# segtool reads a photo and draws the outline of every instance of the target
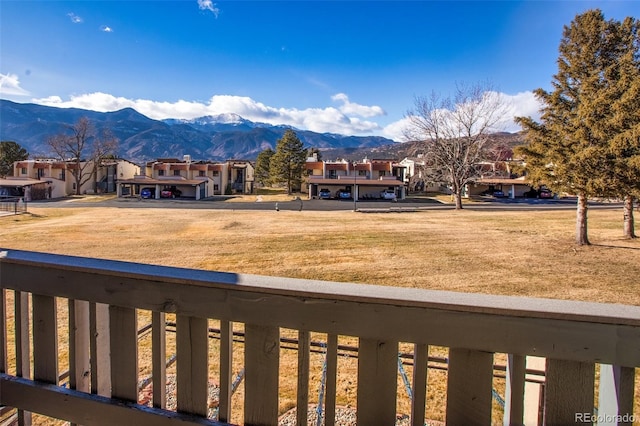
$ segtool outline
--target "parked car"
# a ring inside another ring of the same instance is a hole
[[[174,186],[170,186],[172,187],[166,187],[162,190],[160,194],[161,198],[176,198],[181,196],[181,191]]]
[[[500,190],[497,190],[492,193],[492,195],[493,197],[498,198],[504,198],[505,196],[504,192]]]
[[[533,188],[532,188],[528,191],[524,192],[523,196],[525,197],[523,198],[537,198],[538,196],[538,191],[537,191]]]
[[[14,187],[0,187],[0,198],[6,198],[19,197],[23,196],[23,195],[22,191],[18,188]]]
[[[329,189],[324,188],[319,191],[319,198],[322,199],[330,199],[331,197],[331,193]]]
[[[383,199],[388,200],[392,200],[396,199],[396,194],[394,190],[390,189],[386,189],[380,193],[380,197]]]
[[[143,188],[140,192],[140,197],[144,199],[148,199],[155,198],[155,188],[147,187],[145,188]]]
[[[539,198],[548,199],[554,198],[554,195],[552,191],[546,188],[541,188],[539,192]]]
[[[347,189],[340,189],[342,190],[338,190],[336,194],[336,198],[341,199],[350,199],[351,197],[351,192],[346,190]]]

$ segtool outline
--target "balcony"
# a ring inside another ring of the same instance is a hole
[[[445,414],[447,425],[492,425],[492,397],[495,354],[507,354],[504,424],[523,424],[526,355],[545,357],[543,393],[538,414],[545,424],[591,424],[596,406],[598,418],[628,420],[634,411],[635,368],[640,366],[640,307],[385,287],[214,272],[8,250],[0,253],[0,405],[17,408],[18,424],[29,424],[33,412],[83,425],[225,425],[232,419],[233,324],[242,324],[244,336],[244,401],[241,418],[248,425],[277,425],[279,412],[280,353],[281,329],[294,330],[297,336],[297,424],[308,424],[311,336],[322,332],[326,337],[325,425],[335,424],[339,336],[351,336],[357,343],[357,425],[391,425],[396,422],[399,344],[410,346],[413,365],[410,424],[424,426],[430,346],[448,347]],[[175,316],[177,410],[166,410],[167,315]],[[151,360],[141,361],[138,341],[140,312],[150,312]],[[211,404],[207,394],[211,371],[209,361],[212,355],[218,360],[220,391],[215,403],[217,419],[207,417]],[[139,381],[142,368],[151,371],[152,407],[139,404]],[[219,321],[219,348],[212,354],[209,338],[209,320]],[[68,351],[68,386],[60,370],[59,354]],[[63,320],[59,311],[67,309]]]

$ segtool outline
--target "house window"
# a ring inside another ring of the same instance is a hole
[[[358,173],[359,176],[365,176],[367,175],[367,171],[365,170],[359,170]]]
[[[180,176],[180,170],[174,170],[174,176]]]
[[[219,191],[219,186],[218,184],[214,184],[214,191]]]
[[[381,177],[386,176],[386,174],[387,172],[383,170],[379,171],[379,176]]]
[[[38,179],[42,178],[44,175],[44,169],[37,169],[37,175]]]
[[[200,170],[198,175],[201,177],[205,176],[205,171],[201,170]]]
[[[25,167],[21,168],[21,173],[22,175],[26,175],[27,173],[27,168],[23,168]]]
[[[336,179],[337,177],[337,171],[335,170],[329,170],[329,178],[332,179]]]
[[[158,175],[160,176],[164,176],[165,172],[164,174],[164,170],[158,170]]]
[[[60,174],[60,180],[66,180],[66,174],[65,170],[62,170]]]
[[[212,176],[217,177],[219,176],[219,171],[213,171],[212,174]]]

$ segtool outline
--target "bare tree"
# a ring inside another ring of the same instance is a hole
[[[507,107],[502,97],[487,84],[478,83],[474,85],[456,84],[455,96],[444,98],[434,92],[429,97],[416,97],[413,109],[406,114],[409,124],[405,131],[405,137],[409,140],[425,141],[425,159],[431,165],[431,169],[437,176],[432,176],[437,180],[441,180],[450,184],[455,199],[456,209],[462,209],[462,193],[466,185],[478,175],[479,163],[485,158],[485,147],[490,133],[496,131],[498,126],[505,118]]]
[[[81,194],[81,187],[97,174],[97,169],[104,158],[114,155],[117,151],[118,141],[109,131],[96,132],[95,127],[87,117],[81,117],[76,124],[66,126],[65,132],[51,137],[47,140],[47,144],[60,159],[70,163],[69,171],[74,178],[76,195]]]

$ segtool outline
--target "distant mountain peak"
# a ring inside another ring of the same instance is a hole
[[[250,121],[245,119],[239,115],[234,113],[223,113],[221,114],[204,116],[191,119],[172,119],[162,120],[170,124],[192,124],[204,126],[208,125],[225,124],[238,125],[251,123]]]
[[[223,113],[221,114],[204,116],[202,117],[196,118],[193,120],[202,124],[210,123],[231,124],[238,124],[247,123],[248,121],[239,115],[234,113]]]
[[[135,162],[142,162],[159,157],[178,157],[187,154],[195,158],[218,160],[237,158],[252,160],[267,147],[274,148],[287,129],[294,129],[306,147],[315,147],[319,149],[368,149],[393,144],[392,140],[377,136],[360,137],[318,133],[297,129],[288,125],[275,125],[250,121],[234,113],[228,113],[205,116],[187,120],[177,119],[154,120],[130,108],[107,113],[78,109],[68,109],[29,104],[22,104],[0,99],[0,140],[12,140],[18,142],[31,153],[47,153],[49,149],[44,141],[49,137],[60,132],[61,126],[74,123],[83,116],[88,117],[98,130],[107,129],[120,141],[118,155]]]

